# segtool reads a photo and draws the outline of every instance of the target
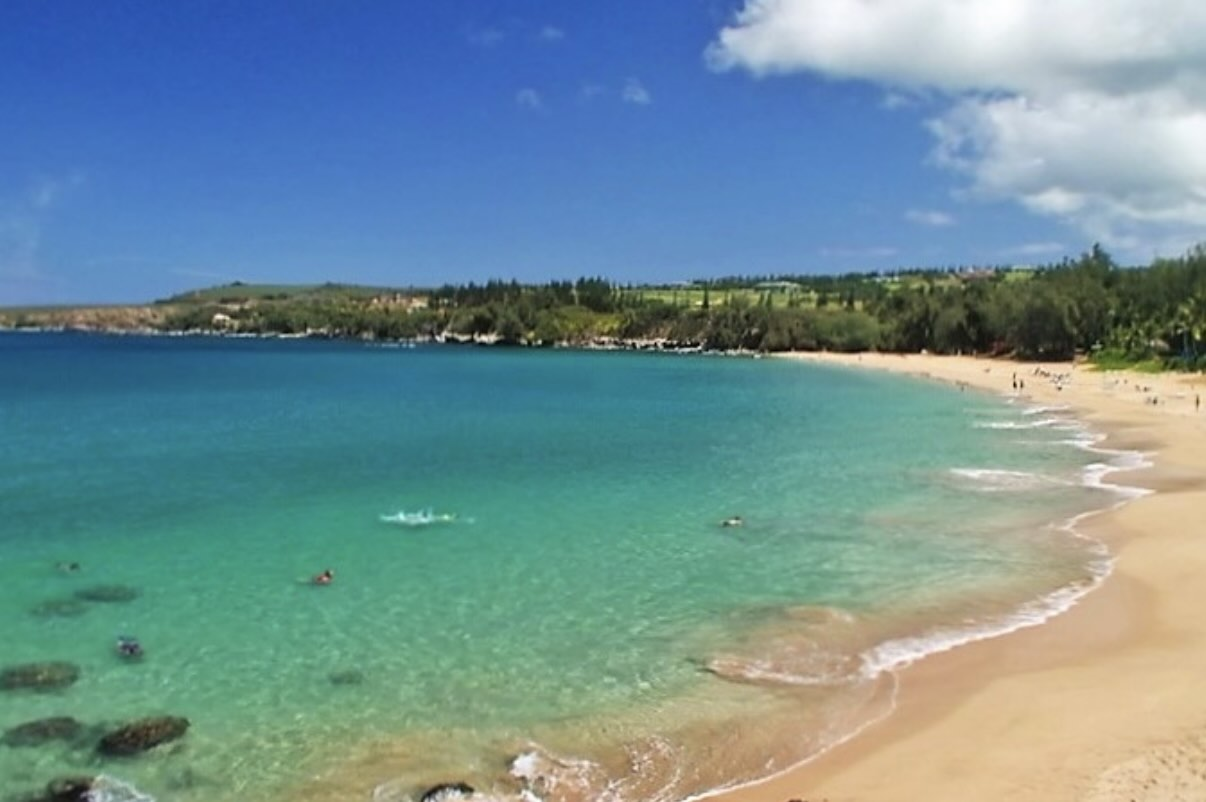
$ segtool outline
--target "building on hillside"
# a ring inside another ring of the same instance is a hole
[[[402,293],[394,293],[375,296],[369,302],[370,306],[388,309],[402,309],[408,313],[429,308],[429,300],[427,296],[410,295]]]
[[[797,292],[802,290],[802,286],[798,283],[787,281],[764,281],[754,285],[755,290],[767,292],[777,292],[790,293]]]

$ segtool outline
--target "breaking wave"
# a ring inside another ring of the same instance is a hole
[[[102,774],[95,778],[92,787],[85,795],[86,802],[157,802],[154,797],[141,791],[131,784],[110,776]]]
[[[448,524],[460,522],[471,522],[471,519],[462,519],[455,514],[447,513],[437,513],[429,507],[428,509],[414,512],[401,511],[391,514],[383,514],[378,517],[382,522],[397,525],[411,527],[421,527],[439,524]]]

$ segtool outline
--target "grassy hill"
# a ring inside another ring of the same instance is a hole
[[[256,284],[235,282],[230,284],[192,290],[154,302],[158,304],[237,304],[264,301],[317,301],[364,300],[385,295],[398,294],[414,294],[418,292],[412,288],[375,287],[328,282],[320,284]]]

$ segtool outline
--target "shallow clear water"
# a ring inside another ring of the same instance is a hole
[[[97,725],[160,713],[185,715],[193,722],[183,742],[135,760],[101,761],[87,746],[0,747],[0,776],[17,791],[76,770],[116,775],[163,800],[259,800],[286,793],[296,798],[399,798],[458,765],[480,782],[506,785],[504,753],[532,740],[560,751],[588,750],[605,766],[607,748],[661,738],[682,763],[698,744],[715,743],[717,720],[736,733],[747,715],[835,737],[884,700],[866,665],[867,652],[885,640],[1002,620],[1024,602],[1090,576],[1097,551],[1047,524],[1112,500],[1081,481],[1089,456],[1065,442],[1072,434],[1004,402],[927,383],[773,360],[446,348],[382,348],[346,343],[11,334],[0,339],[0,663],[66,659],[82,667],[79,682],[57,693],[0,692],[0,730],[43,716],[66,715]],[[141,594],[127,603],[85,603],[75,616],[34,615],[31,609],[97,584],[128,584]],[[825,739],[815,733],[773,760],[752,746],[722,769],[726,778],[750,776],[800,757]],[[617,796],[679,798],[717,783],[702,774]],[[382,521],[381,515],[430,510],[456,519],[411,527]],[[148,655],[135,665],[114,656],[114,638],[137,634]],[[326,567],[336,572],[330,587],[315,587],[306,580]],[[61,560],[81,563],[76,574],[55,570]],[[718,526],[731,514],[744,517],[739,529]]]

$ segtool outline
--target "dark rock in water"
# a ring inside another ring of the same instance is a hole
[[[49,782],[43,795],[35,797],[31,802],[90,802],[90,793],[94,784],[94,778],[86,776],[75,776],[55,779]]]
[[[98,743],[97,750],[103,754],[115,756],[132,755],[179,738],[185,734],[190,723],[185,717],[159,716],[141,719],[125,724],[105,734]]]
[[[470,797],[475,793],[474,787],[462,782],[455,783],[441,783],[430,788],[420,797],[420,802],[452,802]]]
[[[83,729],[83,725],[72,717],[58,716],[31,721],[6,730],[0,742],[7,746],[17,747],[36,746],[55,740],[72,740],[78,737]]]
[[[29,609],[31,614],[40,618],[63,617],[79,617],[88,611],[88,605],[79,599],[71,598],[61,598],[44,601]]]
[[[71,685],[78,679],[80,672],[78,667],[68,662],[46,662],[11,666],[0,671],[0,690],[10,690],[27,689],[41,691],[60,689]]]
[[[99,585],[75,591],[75,597],[82,600],[103,603],[121,603],[133,601],[141,594],[137,588],[121,585]]]
[[[365,683],[365,675],[359,670],[352,669],[338,671],[328,674],[328,679],[334,685],[343,686],[359,685]]]

